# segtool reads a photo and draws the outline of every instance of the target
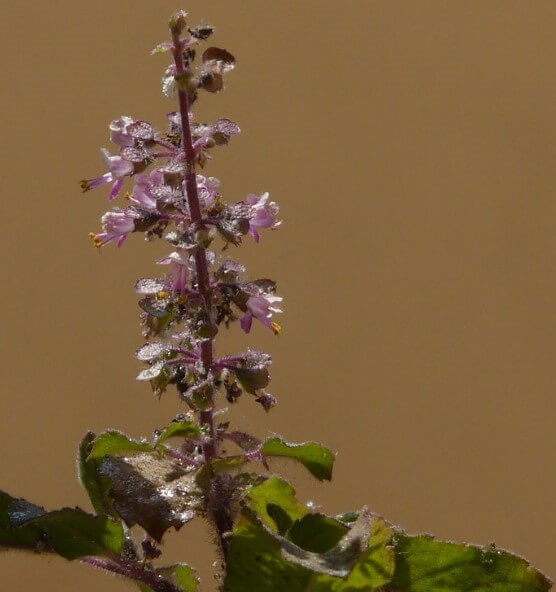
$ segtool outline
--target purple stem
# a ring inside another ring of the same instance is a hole
[[[192,137],[189,120],[190,104],[188,92],[179,87],[178,92],[182,131],[182,148],[184,152],[186,169],[185,176],[185,191],[193,225],[202,224],[202,215],[197,188],[195,166],[195,152],[192,142]],[[203,247],[199,246],[194,249],[194,256],[197,274],[199,291],[204,302],[205,308],[212,323],[212,298],[208,265],[206,251]],[[200,423],[209,425],[210,438],[204,446],[205,459],[208,463],[217,453],[217,431],[214,413],[216,402],[216,395],[212,394],[210,410],[200,412]],[[183,77],[186,71],[179,34],[172,32],[173,53],[177,77]],[[213,362],[213,337],[201,342],[201,357],[206,373],[210,372]]]
[[[153,571],[145,569],[142,565],[135,563],[131,563],[119,558],[117,559],[109,559],[101,557],[91,556],[82,558],[82,561],[94,567],[115,573],[142,583],[146,585],[155,592],[181,592],[181,589]]]

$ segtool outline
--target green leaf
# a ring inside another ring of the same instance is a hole
[[[185,592],[197,592],[198,588],[199,580],[195,571],[195,570],[186,564],[181,563],[170,566],[161,568],[157,570],[160,574],[169,579]]]
[[[256,521],[244,513],[240,517],[235,527],[228,554],[226,575],[224,582],[224,592],[277,592],[282,590],[290,592],[304,592],[309,590],[308,583],[312,576],[311,572],[302,567],[288,562],[282,557],[280,543]]]
[[[261,453],[265,456],[272,456],[292,458],[302,463],[311,473],[315,477],[320,480],[331,480],[333,464],[335,459],[334,453],[326,447],[318,443],[312,442],[308,442],[300,444],[294,444],[288,443],[277,436],[266,441],[261,448]]]
[[[46,513],[44,508],[35,505],[23,499],[15,498],[4,492],[0,491],[0,547],[2,546],[34,550],[39,550],[41,537],[41,531],[35,527],[21,528],[17,528],[16,525],[20,524],[27,519],[33,518]]]
[[[389,583],[393,575],[395,566],[394,552],[390,544],[393,532],[382,518],[374,517],[371,522],[371,531],[368,548],[362,553],[346,580],[342,580],[325,575],[321,575],[314,579],[313,586],[310,592],[365,592],[379,589]]]
[[[124,532],[120,524],[108,518],[93,516],[78,509],[65,508],[57,511],[46,513],[42,508],[24,500],[14,498],[0,491],[0,545],[15,548],[21,548],[36,551],[43,549],[51,549],[67,559],[71,560],[90,555],[117,555],[121,553],[124,541]]]
[[[283,480],[274,477],[266,480],[261,484],[251,488],[248,492],[246,497],[250,508],[256,512],[261,518],[264,523],[276,532],[280,532],[279,526],[273,517],[272,513],[274,506],[278,506],[286,516],[292,522],[301,518],[308,513],[307,507],[301,504],[295,497],[295,490],[290,484]]]
[[[355,564],[345,579],[316,572],[308,567],[315,559],[319,565],[313,564],[321,571],[331,566],[326,564],[327,560],[338,566],[343,562],[341,557],[334,557],[335,546],[327,554],[306,553],[303,559],[299,547],[293,551],[299,556],[293,561],[292,545],[288,546],[287,542],[244,511],[236,525],[230,546],[224,589],[227,592],[276,592],[284,590],[291,592],[371,592],[378,589],[388,582],[394,570],[393,551],[387,546],[392,533],[380,518],[373,518],[368,548],[360,554]],[[335,537],[331,535],[331,524],[316,519],[311,525],[315,528],[319,528],[319,524],[326,523],[325,529],[328,533],[330,543]],[[363,512],[359,517],[361,527],[365,528],[364,522],[368,523],[368,518],[361,518]],[[344,531],[341,525],[337,525],[336,536]],[[350,539],[354,542],[360,539],[358,534]],[[314,535],[313,541],[318,540],[318,530]],[[357,548],[346,551],[357,554]],[[300,565],[299,560],[306,561],[306,565]],[[304,526],[308,528],[310,523],[306,522]]]
[[[79,509],[64,508],[58,511],[51,512],[25,523],[21,528],[36,527],[44,534],[50,546],[59,554],[65,558],[71,560],[90,555],[104,555],[109,556],[121,554],[124,541],[124,534],[122,526],[111,519],[88,514]]]
[[[372,518],[366,509],[358,513],[350,526],[321,514],[313,514],[295,499],[295,490],[286,482],[273,477],[249,490],[245,499],[246,505],[235,528],[231,542],[224,591],[229,592],[246,592],[254,589],[260,592],[274,592],[280,590],[291,592],[340,592],[373,591],[385,585],[390,579],[394,570],[394,553],[388,546],[392,533],[381,518]]]
[[[395,545],[396,567],[390,590],[398,592],[544,592],[550,589],[551,583],[545,576],[533,568],[523,559],[508,552],[491,547],[481,547],[437,541],[428,535],[411,536],[397,532],[394,539]]]
[[[93,432],[88,432],[84,437],[79,447],[78,464],[78,472],[80,481],[87,492],[94,508],[98,514],[107,515],[114,515],[113,507],[108,495],[111,486],[110,481],[99,473],[101,459],[95,458],[90,458],[96,436]]]
[[[169,580],[183,592],[198,592],[199,580],[195,571],[195,570],[186,564],[181,563],[165,567],[158,568],[156,572],[168,580]],[[153,592],[152,588],[144,584],[138,584],[139,589],[143,592]]]
[[[323,553],[334,547],[350,529],[336,520],[322,514],[317,513],[315,514],[308,514],[295,522],[289,529],[287,534],[287,538],[303,549],[313,552],[319,553]]]
[[[88,459],[100,459],[109,455],[117,455],[132,452],[149,451],[153,451],[153,446],[149,444],[130,439],[124,433],[114,430],[104,432],[98,436],[90,446],[90,451]]]
[[[339,539],[335,545],[320,553],[307,550],[285,538],[277,536],[281,546],[282,555],[289,561],[300,565],[315,573],[342,578],[347,578],[362,553],[367,549],[370,535],[370,515],[366,509],[360,515],[357,522]],[[325,534],[330,534],[330,524],[327,524]],[[323,526],[323,523],[312,523],[315,527]]]
[[[199,437],[201,433],[198,424],[192,421],[182,420],[184,421],[175,421],[169,424],[156,438],[156,444],[159,445],[165,441],[172,437],[195,438]]]

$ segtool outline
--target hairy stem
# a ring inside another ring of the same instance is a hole
[[[179,109],[181,117],[182,135],[182,147],[185,158],[185,192],[193,225],[199,225],[203,222],[197,187],[195,167],[195,152],[193,146],[189,119],[190,103],[188,92],[178,84]],[[199,291],[209,318],[213,323],[211,286],[206,251],[202,246],[196,246],[194,254]],[[200,413],[200,424],[208,424],[210,431],[210,440],[206,443],[204,448],[205,458],[208,463],[217,453],[217,436],[215,415],[216,395],[212,394],[211,409]],[[179,34],[172,33],[174,63],[178,80],[186,74],[186,67],[183,56]],[[202,360],[206,372],[210,372],[213,362],[213,337],[202,342],[201,347]]]
[[[91,556],[89,557],[84,557],[82,561],[94,567],[118,574],[146,585],[155,592],[179,592],[182,590],[163,577],[137,563],[133,563],[120,559],[109,559],[101,557]]]

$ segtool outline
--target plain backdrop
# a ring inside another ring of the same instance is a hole
[[[259,246],[248,240],[237,255],[247,263],[251,277],[274,277],[284,298],[283,333],[278,339],[260,327],[247,338],[235,327],[218,345],[222,354],[252,347],[271,352],[274,362],[272,391],[280,403],[268,416],[246,396],[231,414],[235,425],[262,435],[278,432],[291,441],[322,440],[338,453],[333,483],[321,485],[290,465],[272,465],[295,482],[301,500],[313,499],[331,513],[368,506],[411,532],[428,531],[443,539],[496,544],[525,556],[548,574],[556,575],[554,540],[556,329],[556,4],[549,0],[342,0],[192,0],[184,7],[168,0],[32,1],[2,2],[1,228],[2,282],[0,488],[53,509],[65,505],[90,506],[75,477],[76,447],[86,429],[125,428],[133,437],[148,436],[183,408],[171,392],[159,402],[135,377],[140,368],[131,354],[140,343],[134,279],[157,272],[154,261],[167,251],[134,235],[120,251],[110,244],[98,255],[87,236],[108,206],[104,189],[81,196],[78,179],[104,173],[98,147],[109,146],[107,123],[124,113],[160,124],[175,105],[160,94],[160,77],[168,58],[148,54],[166,36],[167,17],[178,8],[189,9],[192,22],[205,21],[217,26],[214,42],[234,53],[238,62],[223,94],[201,97],[200,120],[228,117],[240,122],[243,133],[215,155],[206,172],[221,178],[224,197],[230,201],[267,190],[281,206],[282,229],[264,235]],[[1,553],[0,578],[2,590],[123,591],[132,585],[60,559]],[[214,589],[210,532],[197,522],[165,537],[169,561],[186,560],[199,567],[206,591]]]

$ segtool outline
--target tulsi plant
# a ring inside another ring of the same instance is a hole
[[[178,105],[167,117],[168,129],[159,132],[149,122],[124,115],[111,122],[109,129],[115,153],[102,149],[107,173],[81,182],[83,192],[109,185],[109,200],[121,201],[101,217],[102,231],[90,235],[95,247],[102,249],[113,242],[120,248],[132,233],[167,242],[169,254],[157,263],[164,267],[159,276],[139,278],[136,283],[144,342],[135,355],[144,366],[137,379],[148,382],[157,396],[176,389],[183,411],[148,440],[135,440],[117,430],[86,434],[79,447],[79,477],[90,498],[93,513],[74,508],[51,511],[0,491],[0,546],[57,555],[126,577],[144,592],[194,592],[200,588],[195,570],[186,563],[164,565],[162,540],[169,529],[180,529],[198,515],[211,523],[221,562],[220,589],[227,592],[546,592],[551,582],[521,558],[492,546],[482,547],[438,541],[428,535],[409,535],[366,508],[330,517],[313,506],[298,502],[292,484],[270,472],[269,465],[276,456],[300,462],[316,480],[331,480],[335,454],[317,441],[292,444],[275,435],[264,439],[231,427],[222,408],[249,397],[268,412],[277,401],[269,391],[271,356],[255,349],[223,356],[214,349],[219,333],[237,323],[246,334],[256,322],[277,335],[281,329],[276,320],[282,298],[276,294],[276,283],[269,278],[249,279],[244,266],[230,255],[246,240],[259,241],[264,233],[280,226],[278,206],[267,193],[251,194],[235,203],[225,202],[218,179],[202,174],[217,149],[226,145],[241,131],[237,123],[223,117],[210,125],[196,121],[193,108],[204,92],[217,93],[224,89],[224,78],[235,66],[235,57],[227,50],[206,44],[214,29],[208,25],[190,27],[185,11],[178,11],[169,21],[170,38],[152,51],[173,58],[162,78],[163,93]]]

